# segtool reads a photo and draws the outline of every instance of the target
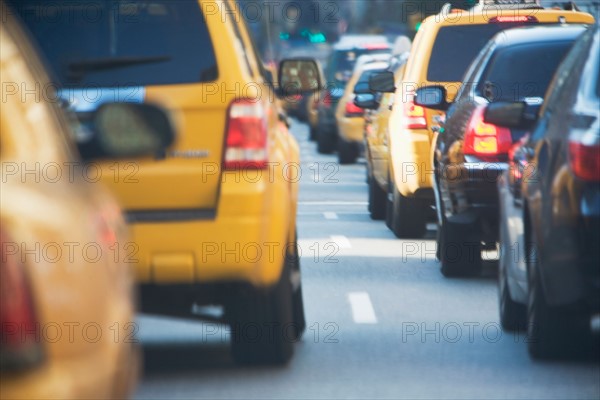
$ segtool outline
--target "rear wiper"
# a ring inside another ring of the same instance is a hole
[[[112,57],[93,59],[78,61],[74,61],[68,64],[68,68],[70,73],[76,76],[81,76],[84,72],[105,70],[141,64],[158,63],[168,61],[172,58],[169,56],[153,56],[151,57],[117,57],[119,58]]]

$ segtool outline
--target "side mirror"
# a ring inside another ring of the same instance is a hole
[[[484,122],[504,127],[520,129],[527,129],[534,125],[537,120],[538,113],[541,107],[541,103],[533,104],[528,104],[525,102],[498,102],[488,104],[484,112]]]
[[[281,61],[279,65],[278,80],[280,88],[280,95],[285,96],[303,94],[307,94],[322,90],[324,86],[324,78],[320,67],[316,60],[312,59],[299,59],[285,59]]]
[[[443,86],[435,85],[433,86],[426,86],[419,89],[415,92],[414,104],[417,105],[433,109],[442,110],[446,110],[449,105],[446,101],[446,97],[447,93],[445,88]]]
[[[356,95],[353,102],[356,106],[361,108],[364,109],[369,109],[371,110],[379,108],[379,104],[376,100],[374,95],[372,94],[359,94],[357,95]]]
[[[369,84],[370,83],[362,81],[364,82],[357,82],[355,86],[354,87],[354,94],[360,95],[361,94],[372,94],[371,90],[369,88]]]
[[[394,73],[390,71],[384,71],[371,75],[369,81],[369,89],[372,91],[386,93],[392,93],[396,91],[395,84],[395,80]]]
[[[92,120],[94,128],[94,133],[88,142],[83,145],[82,157],[86,160],[97,159],[109,159],[128,158],[152,155],[164,150],[174,142],[175,136],[175,131],[168,115],[163,109],[154,105],[117,102],[104,104],[95,111]]]

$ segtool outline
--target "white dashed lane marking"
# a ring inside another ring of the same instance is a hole
[[[332,235],[334,236],[330,236],[331,241],[335,242],[338,245],[339,249],[348,249],[352,248],[352,246],[349,240],[346,236],[340,235]]]
[[[336,220],[338,219],[338,215],[334,212],[324,212],[323,214],[325,219],[330,220]]]
[[[368,293],[364,292],[352,292],[348,294],[348,300],[351,306],[353,319],[355,323],[360,324],[377,324],[377,319]]]

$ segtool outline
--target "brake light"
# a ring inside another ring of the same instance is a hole
[[[1,351],[0,362],[0,371],[18,371],[36,365],[42,358],[42,350],[38,334],[39,326],[29,285],[23,264],[20,259],[18,244],[11,240],[5,231],[0,226],[0,241],[1,245],[0,256],[0,318],[1,336],[0,347]]]
[[[537,18],[533,16],[498,16],[490,18],[489,23],[534,23],[539,22]]]
[[[588,181],[600,182],[600,144],[597,139],[594,144],[585,144],[583,141],[570,139],[569,142],[570,164],[574,174],[579,178]]]
[[[410,102],[404,103],[404,114],[405,120],[404,127],[408,129],[427,129],[427,123],[425,115],[425,110],[423,106],[415,105],[413,101],[408,101]]]
[[[364,115],[364,109],[361,108],[357,106],[352,102],[354,101],[348,101],[345,105],[345,116],[348,117],[359,117]]]
[[[368,44],[364,46],[365,49],[370,50],[377,50],[388,49],[389,47],[390,46],[384,43],[371,43],[373,44]]]
[[[328,91],[327,90],[323,99],[323,104],[325,107],[326,108],[330,108],[333,102],[333,99],[331,93]]]
[[[252,101],[245,99],[233,101],[230,107],[227,125],[226,144],[224,165],[225,169],[262,169],[267,167],[268,158],[267,143],[267,122],[264,108],[260,102]]]
[[[478,107],[475,110],[468,124],[464,139],[464,154],[484,156],[507,154],[511,147],[512,143],[512,137],[509,129],[484,122],[483,117],[485,107]]]

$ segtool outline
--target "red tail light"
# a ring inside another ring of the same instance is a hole
[[[570,164],[574,174],[579,178],[588,181],[600,182],[600,145],[597,139],[594,144],[586,144],[581,141],[571,139],[569,142]]]
[[[348,101],[345,105],[345,116],[348,117],[359,117],[364,115],[364,109],[361,108],[357,106],[352,102],[354,101]]]
[[[332,96],[330,92],[327,91],[323,99],[323,104],[325,107],[326,108],[330,108],[333,102]]]
[[[537,18],[533,16],[526,16],[522,15],[522,16],[517,15],[515,16],[499,16],[493,17],[489,19],[489,23],[535,23],[539,22]]]
[[[425,115],[425,110],[423,106],[415,105],[413,101],[409,101],[411,102],[404,103],[404,113],[405,121],[404,126],[408,129],[427,129],[427,123]]]
[[[483,156],[490,156],[503,154],[507,154],[511,147],[512,143],[512,138],[509,128],[500,127],[484,122],[483,117],[485,107],[478,107],[474,112],[468,124],[464,139],[464,154]]]
[[[268,135],[265,111],[261,103],[243,99],[234,101],[230,107],[227,128],[227,140],[226,144],[224,165],[225,169],[262,169],[267,167],[268,158],[267,143]]]
[[[38,363],[42,358],[42,351],[39,332],[39,326],[34,307],[32,296],[21,259],[18,244],[10,240],[6,232],[0,227],[0,242],[1,246],[0,255],[0,325],[1,329],[0,354],[0,371],[15,371],[30,367]]]

